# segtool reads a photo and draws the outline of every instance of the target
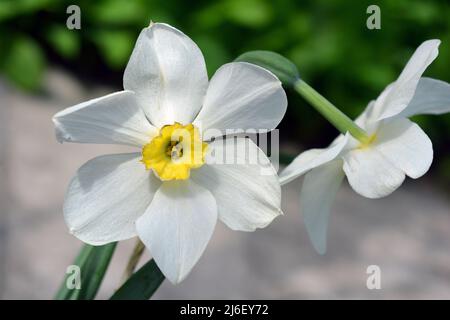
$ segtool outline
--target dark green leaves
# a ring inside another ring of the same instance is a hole
[[[125,66],[132,52],[135,40],[135,36],[130,32],[126,31],[110,30],[98,30],[90,34],[90,38],[96,45],[109,66],[114,69],[120,70],[124,66]]]
[[[75,31],[67,29],[65,25],[63,26],[59,25],[50,27],[46,35],[47,39],[55,51],[57,51],[62,57],[70,59],[78,57],[81,47],[81,42],[79,33]]]
[[[74,265],[79,266],[81,270],[81,289],[70,289],[66,286],[68,281],[73,274],[69,273],[65,278],[55,298],[58,300],[90,300],[94,299],[97,293],[106,272],[117,243],[113,243],[102,246],[98,246],[84,245],[79,254],[75,260]],[[152,260],[148,262],[136,272],[112,295],[111,300],[148,300],[159,287],[165,278],[155,262]]]
[[[67,274],[55,298],[58,300],[90,300],[94,299],[103,279],[114,251],[116,247],[116,243],[110,243],[110,244],[99,246],[84,245],[76,259],[74,265],[80,267],[81,285],[81,289],[69,289],[67,285],[67,281],[73,274]]]
[[[148,262],[130,277],[114,294],[110,299],[113,300],[148,300],[159,287],[165,278],[156,264],[153,259]]]
[[[239,61],[252,63],[267,69],[276,75],[283,84],[287,86],[292,86],[295,81],[299,79],[299,73],[297,68],[291,61],[279,54],[274,52],[268,51],[249,51],[239,56],[235,61]]]

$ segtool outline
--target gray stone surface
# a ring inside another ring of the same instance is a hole
[[[154,297],[158,299],[208,298],[245,299],[285,298],[290,299],[334,298],[357,299],[420,298],[450,298],[450,201],[448,195],[434,186],[432,181],[425,178],[416,181],[409,181],[391,196],[382,200],[368,200],[357,195],[346,186],[338,193],[331,219],[328,254],[322,256],[316,255],[309,242],[299,213],[298,194],[301,181],[296,181],[283,188],[284,216],[277,218],[268,228],[252,233],[233,232],[220,223],[205,253],[188,278],[177,287],[165,282]],[[73,80],[61,72],[51,71],[47,80],[47,95],[38,97],[21,94],[0,81],[0,299],[50,299],[57,289],[67,266],[71,262],[82,244],[68,233],[61,211],[65,189],[69,180],[79,166],[96,155],[128,151],[126,147],[67,144],[60,145],[55,141],[51,116],[60,109],[110,91],[102,89],[87,92]],[[119,245],[98,297],[105,298],[117,287],[134,240],[128,240]],[[381,290],[367,290],[366,285],[366,267],[373,264],[379,265],[382,273]],[[143,262],[151,257],[146,253]]]

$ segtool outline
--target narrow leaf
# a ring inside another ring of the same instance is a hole
[[[74,295],[78,294],[80,290],[70,289],[69,288],[67,284],[67,281],[70,275],[71,274],[66,274],[62,283],[55,297],[56,300],[68,300]],[[94,247],[89,245],[84,245],[81,249],[79,253],[74,262],[74,265],[79,266],[81,270],[81,266],[85,265],[88,258]]]
[[[283,84],[287,86],[291,86],[300,78],[298,70],[294,63],[289,60],[283,56],[277,53],[269,51],[261,51],[250,51],[243,54],[238,57],[235,61],[242,62],[247,62],[255,64],[269,70],[276,75]]]
[[[55,298],[57,300],[90,300],[94,299],[97,293],[105,274],[116,246],[116,243],[110,243],[110,244],[99,246],[84,245],[79,254],[75,260],[74,264],[80,268],[81,285],[81,289],[71,288],[67,285],[68,278],[72,276],[72,274],[67,274]]]
[[[165,277],[160,270],[156,264],[153,259],[148,262],[130,277],[113,295],[110,299],[113,300],[148,300],[164,281]]]

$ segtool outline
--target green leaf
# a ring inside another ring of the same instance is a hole
[[[153,259],[148,262],[130,277],[113,295],[110,299],[113,300],[148,300],[159,287],[165,278]]]
[[[67,285],[66,286],[69,275],[68,273],[64,278],[64,279],[55,297],[56,300],[68,300],[73,296],[79,293],[80,290],[69,289]],[[80,267],[86,264],[86,262],[94,247],[89,245],[84,245],[86,246],[83,246],[79,253],[74,262],[74,265],[80,266]]]
[[[110,67],[117,70],[123,68],[126,64],[132,52],[135,41],[133,33],[125,31],[119,30],[99,30],[99,31],[92,33],[91,37],[95,44],[96,44],[107,63]]]
[[[277,53],[269,51],[261,51],[250,51],[243,54],[238,57],[235,61],[239,61],[252,63],[260,66],[270,71],[275,74],[284,85],[288,85],[292,86],[299,78],[299,73],[297,67],[289,60],[283,56]]]
[[[67,274],[55,298],[57,300],[91,300],[95,298],[113,254],[117,243],[110,243],[110,244],[99,246],[84,245],[79,254],[75,260],[74,265],[80,266],[81,285],[81,289],[68,289],[66,283],[71,274]]]
[[[147,1],[111,0],[105,1],[96,1],[89,5],[89,10],[87,14],[90,20],[94,21],[96,25],[140,25],[142,22],[144,25],[149,23],[152,16],[152,11]]]
[[[56,2],[56,0],[2,0],[0,3],[0,21],[13,18],[17,16],[38,11],[53,6]]]
[[[269,24],[273,18],[273,12],[272,8],[268,3],[268,1],[262,0],[248,0],[244,1],[238,0],[226,0],[224,3],[224,9],[221,14],[225,14],[232,21],[238,24],[249,27],[254,28],[265,26]]]
[[[76,31],[67,29],[66,27],[58,26],[52,26],[46,34],[47,39],[55,50],[62,56],[66,58],[73,58],[77,56],[79,52],[81,44],[79,35]]]
[[[30,90],[35,90],[39,88],[46,63],[44,54],[38,43],[31,38],[23,36],[15,39],[13,42],[6,55],[5,61],[3,61],[3,66],[4,72],[10,80],[23,89]]]
[[[202,51],[207,62],[207,67],[208,75],[211,77],[218,68],[225,63],[231,59],[230,55],[228,54],[227,50],[217,38],[210,36],[206,35],[202,35],[194,38],[196,43]]]

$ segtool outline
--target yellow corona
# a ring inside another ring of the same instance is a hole
[[[200,168],[204,163],[204,159],[207,149],[207,143],[203,142],[198,129],[193,124],[183,125],[179,123],[171,125],[167,125],[161,128],[159,135],[154,138],[142,148],[142,161],[148,170],[152,169],[159,178],[164,181],[173,180],[184,180],[189,178],[191,169]]]

